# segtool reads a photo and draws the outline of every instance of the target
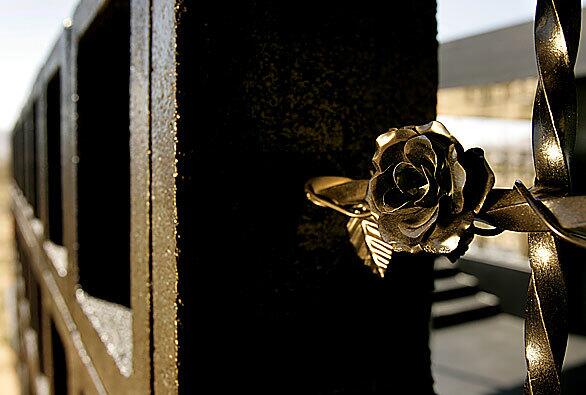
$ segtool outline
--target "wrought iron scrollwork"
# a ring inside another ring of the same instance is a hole
[[[586,196],[572,196],[571,164],[576,130],[576,99],[574,71],[580,33],[581,1],[553,0],[537,0],[534,37],[539,79],[533,110],[533,151],[536,174],[535,186],[529,190],[519,180],[513,189],[493,189],[494,177],[480,149],[465,150],[440,122],[392,129],[377,138],[377,148],[373,160],[375,171],[370,180],[353,180],[341,177],[318,177],[307,182],[305,189],[308,198],[317,205],[331,208],[350,217],[348,228],[351,240],[358,254],[375,273],[383,276],[394,252],[444,254],[453,260],[462,255],[475,235],[494,235],[506,230],[529,233],[529,259],[532,270],[527,300],[525,327],[525,350],[527,366],[526,394],[560,394],[560,378],[567,340],[567,300],[563,267],[559,254],[560,239],[586,248]],[[476,222],[487,224],[489,228],[476,226]]]

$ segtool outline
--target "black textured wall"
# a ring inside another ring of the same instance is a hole
[[[396,258],[385,280],[377,279],[356,257],[346,235],[345,217],[313,206],[304,199],[303,184],[310,176],[339,175],[367,179],[376,136],[390,127],[426,123],[435,118],[437,80],[435,2],[431,0],[400,2],[364,1],[346,5],[343,1],[291,1],[185,2],[180,17],[177,48],[178,132],[177,150],[178,162],[177,196],[180,312],[180,387],[183,393],[214,393],[329,394],[374,394],[431,392],[428,347],[429,292],[432,286],[430,258]]]

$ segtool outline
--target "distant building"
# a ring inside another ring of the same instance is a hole
[[[438,114],[445,115],[492,117],[514,119],[530,119],[537,80],[537,70],[535,58],[533,38],[533,22],[529,22],[445,43],[439,46],[439,73]],[[578,136],[576,144],[576,151],[579,156],[586,156],[586,117],[581,109],[586,109],[586,51],[580,46],[575,69],[577,83],[578,105]],[[581,43],[586,42],[586,31],[582,30]],[[586,19],[586,11],[582,10],[582,20]]]

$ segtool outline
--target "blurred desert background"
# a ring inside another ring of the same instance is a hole
[[[15,351],[15,324],[16,316],[13,307],[15,303],[15,286],[14,263],[15,255],[14,250],[13,229],[12,218],[10,214],[10,177],[8,155],[8,134],[2,133],[0,137],[0,393],[7,395],[15,395],[20,394],[17,372],[17,359]]]
[[[10,132],[28,93],[35,75],[40,67],[59,32],[62,28],[62,21],[69,16],[77,0],[53,0],[49,1],[24,0],[20,1],[0,1],[0,395],[20,395],[18,380],[16,350],[15,291],[13,224],[10,213],[10,187],[11,183],[10,164]]]

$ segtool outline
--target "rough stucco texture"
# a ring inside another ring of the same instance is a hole
[[[178,94],[177,177],[179,304],[179,381],[182,392],[225,393],[229,391],[282,394],[379,394],[406,385],[419,394],[431,389],[427,340],[431,270],[429,259],[397,259],[385,281],[377,278],[357,259],[347,239],[343,216],[310,205],[304,198],[303,185],[308,178],[319,175],[342,175],[357,178],[368,178],[375,137],[390,127],[427,123],[435,117],[437,79],[435,1],[427,0],[403,2],[345,2],[300,0],[295,2],[259,1],[184,3],[180,9],[177,36],[177,90]]]

